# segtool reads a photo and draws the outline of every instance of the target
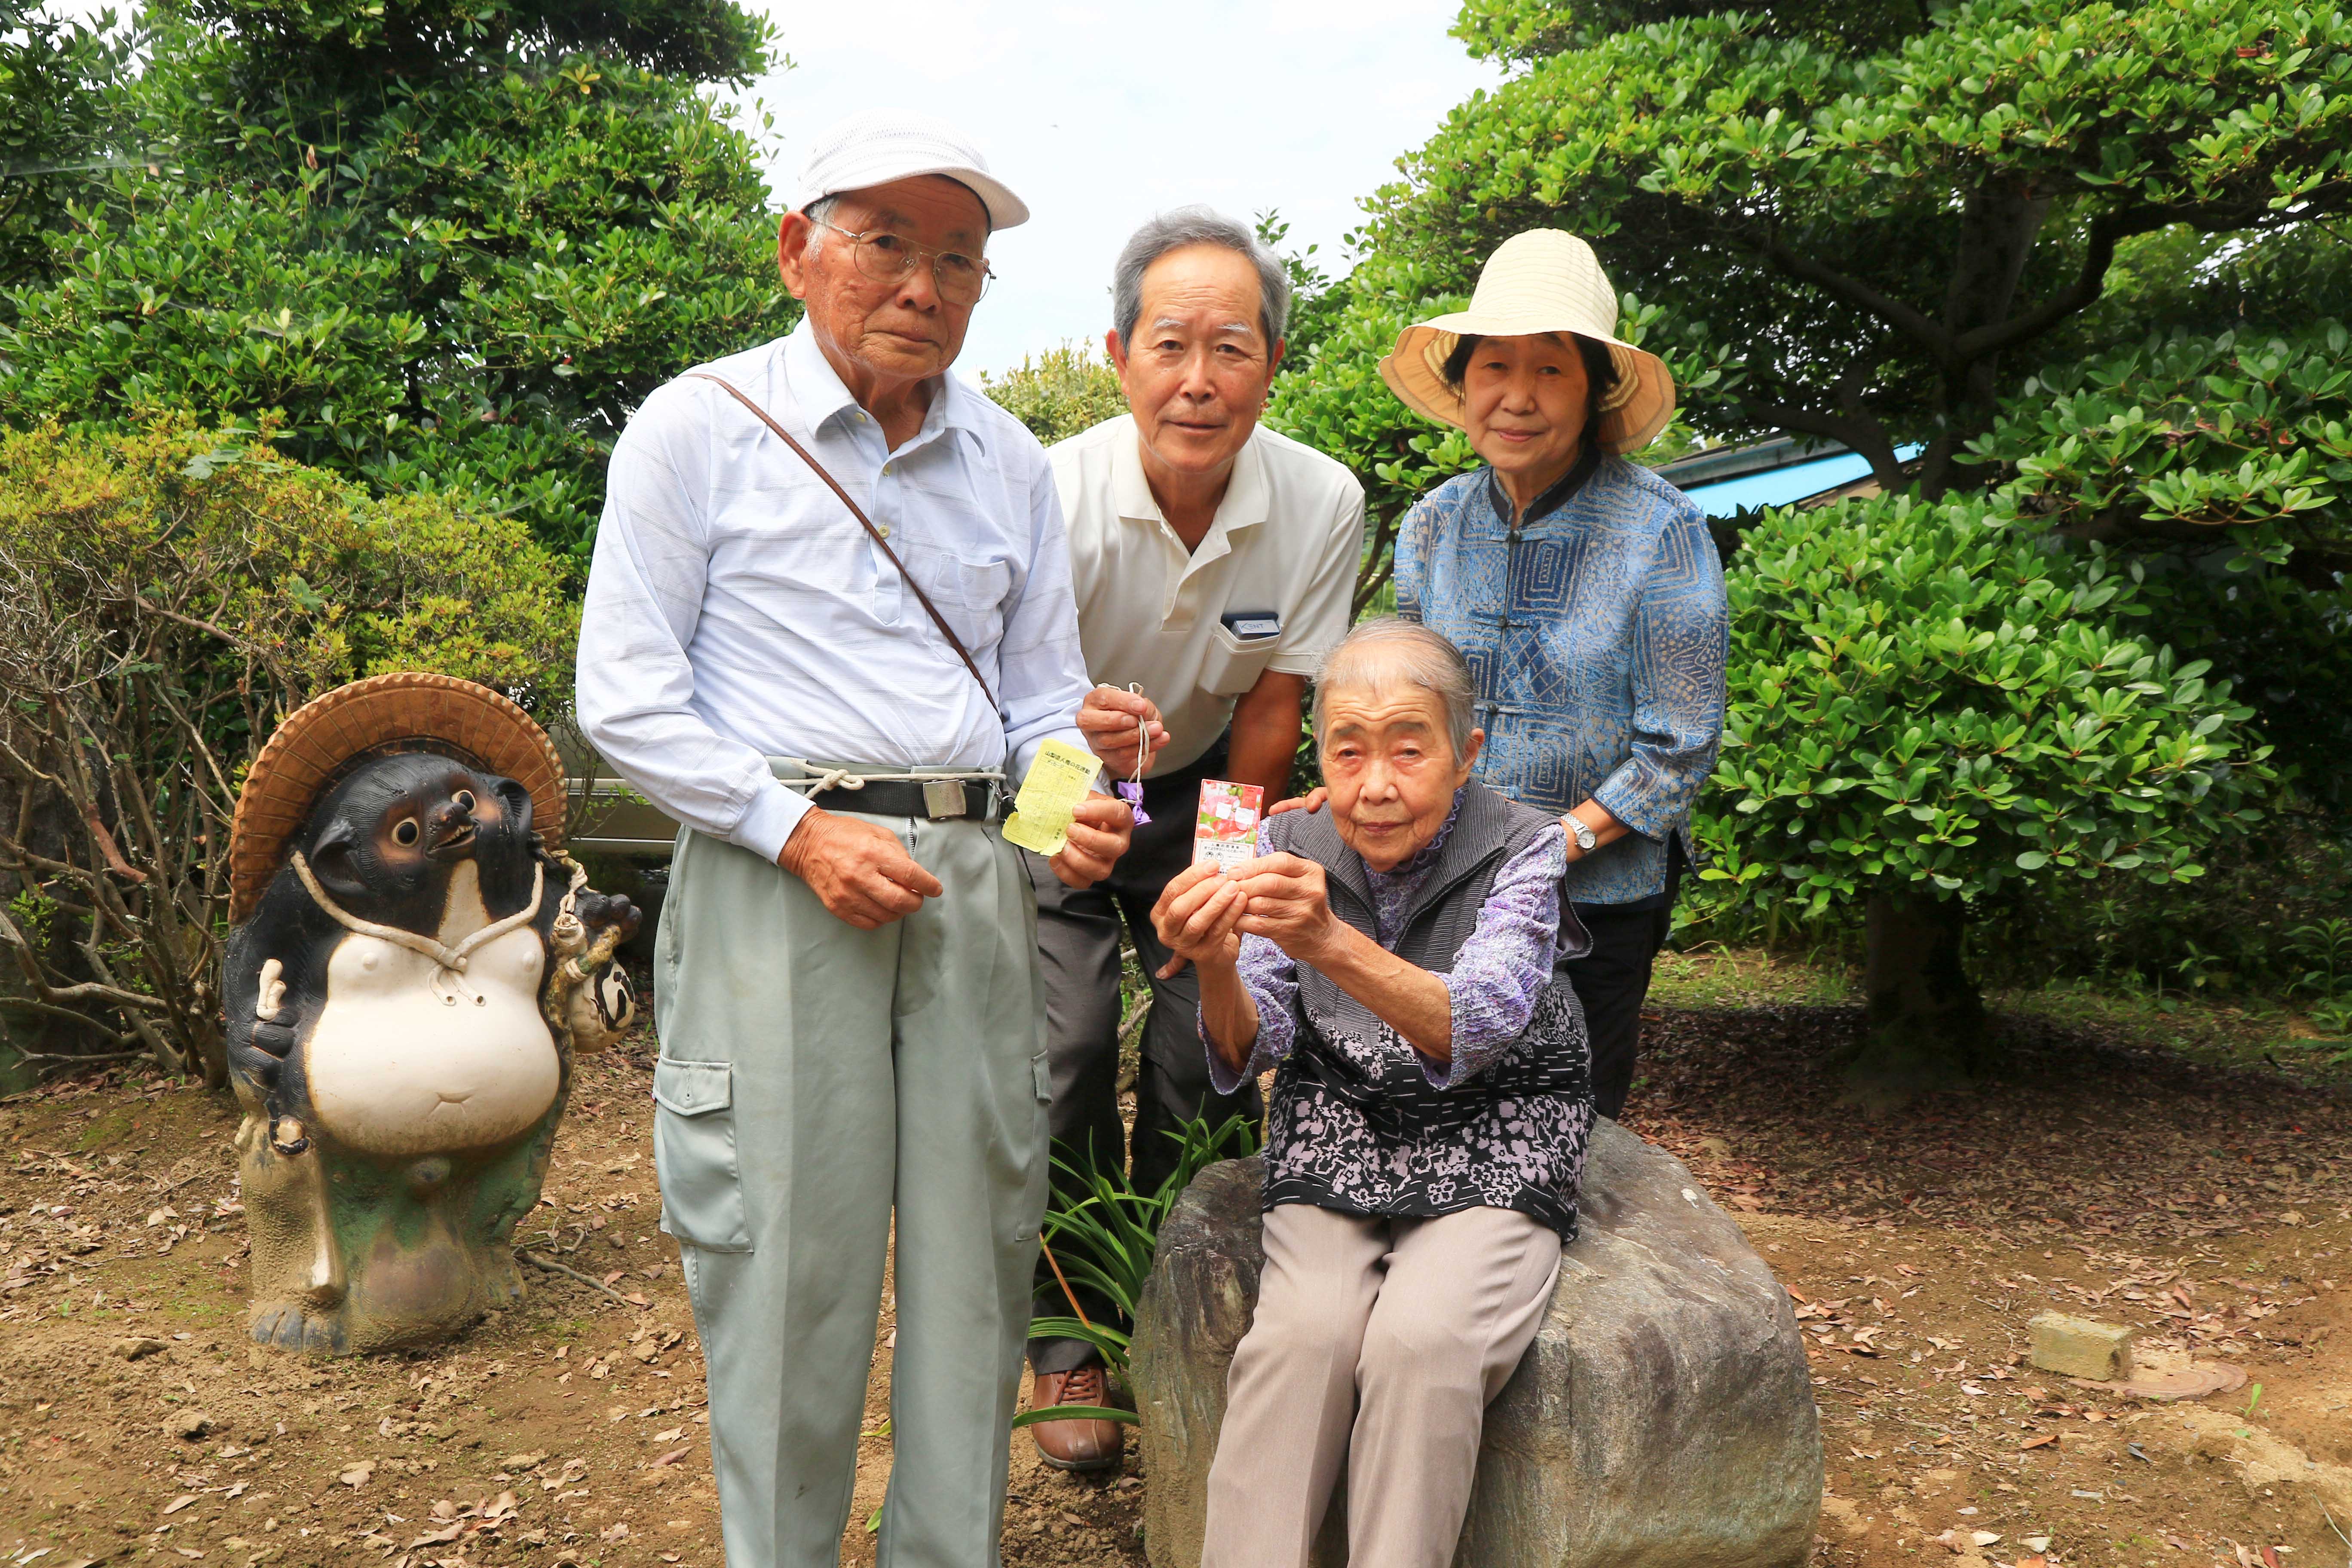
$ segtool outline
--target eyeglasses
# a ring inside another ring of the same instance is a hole
[[[897,235],[884,231],[856,233],[822,219],[810,220],[851,240],[856,267],[864,277],[880,283],[896,284],[908,277],[919,262],[929,259],[935,285],[944,301],[961,307],[973,305],[983,296],[994,276],[986,260],[952,251],[936,251],[914,245]]]

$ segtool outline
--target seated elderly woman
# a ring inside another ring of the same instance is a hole
[[[1203,1568],[1304,1567],[1344,1458],[1348,1465],[1349,1562],[1356,1568],[1443,1568],[1453,1560],[1471,1489],[1484,1414],[1535,1334],[1575,1219],[1578,1182],[1593,1114],[1583,1018],[1555,960],[1586,943],[1571,914],[1562,933],[1563,829],[1557,815],[1517,804],[1470,777],[1484,735],[1472,726],[1474,683],[1464,658],[1439,634],[1392,618],[1361,626],[1333,650],[1317,681],[1314,719],[1330,809],[1268,818],[1260,858],[1223,875],[1198,866],[1171,881],[1153,911],[1160,940],[1200,970],[1202,1028],[1220,1093],[1272,1067],[1262,1285],[1254,1321],[1231,1366],[1228,1410],[1209,1479]]]

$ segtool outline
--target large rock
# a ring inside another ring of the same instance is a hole
[[[1822,1458],[1806,1355],[1787,1295],[1736,1224],[1672,1157],[1604,1120],[1591,1142],[1584,1180],[1581,1235],[1567,1253],[1543,1326],[1515,1375],[1490,1408],[1456,1568],[1791,1568],[1809,1557],[1822,1494]],[[1139,1318],[1131,1368],[1143,1415],[1147,1552],[1154,1568],[1198,1568],[1207,1474],[1223,1415],[1227,1368],[1253,1312],[1262,1267],[1260,1160],[1224,1162],[1201,1173],[1168,1217]],[[1318,1542],[1318,1568],[1346,1563],[1344,1480]]]

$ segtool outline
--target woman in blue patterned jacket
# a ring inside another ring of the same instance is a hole
[[[1538,229],[1511,237],[1488,258],[1469,309],[1407,328],[1380,368],[1389,386],[1418,414],[1465,429],[1486,468],[1451,479],[1418,503],[1402,524],[1394,561],[1398,611],[1450,638],[1473,667],[1486,744],[1476,775],[1510,798],[1559,815],[1569,836],[1565,891],[1593,945],[1567,969],[1588,1021],[1596,1110],[1615,1118],[1633,1081],[1642,1006],[1689,847],[1687,825],[1695,796],[1715,764],[1724,713],[1727,614],[1720,560],[1700,510],[1679,491],[1623,456],[1648,444],[1675,409],[1673,379],[1657,357],[1616,340],[1617,298],[1588,245],[1567,233]]]

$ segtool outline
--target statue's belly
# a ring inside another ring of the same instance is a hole
[[[551,1109],[562,1086],[559,1053],[538,1006],[544,952],[537,933],[526,926],[495,940],[473,954],[463,975],[441,971],[430,959],[380,939],[353,935],[339,945],[330,962],[328,1000],[306,1045],[305,1071],[313,1112],[323,1133],[346,1148],[378,1155],[397,1156],[472,1149],[501,1143],[527,1131]]]

